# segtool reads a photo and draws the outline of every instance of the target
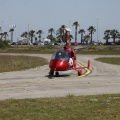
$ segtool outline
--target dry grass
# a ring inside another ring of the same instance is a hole
[[[51,54],[55,52],[57,50],[63,47],[61,46],[31,46],[27,45],[29,46],[23,45],[25,46],[13,46],[9,48],[4,49],[0,49],[0,52],[3,53],[35,53],[46,54],[50,53]]]
[[[102,57],[104,58],[99,58],[95,59],[95,60],[105,63],[117,65],[120,65],[120,57],[112,57],[106,58],[108,57]]]
[[[33,53],[48,54],[52,54],[59,49],[61,49],[64,47],[62,46],[34,46],[36,45],[32,46],[28,46],[30,45],[26,46],[25,45],[23,46],[16,46],[18,45],[14,46],[4,49],[0,49],[0,52],[3,53]],[[101,55],[99,54],[104,55],[120,55],[120,45],[116,46],[118,45],[111,45],[107,46],[103,45],[96,45],[98,46],[92,45],[90,45],[86,47],[75,52],[78,54],[97,54]],[[75,46],[69,46],[72,48],[77,47]]]
[[[31,68],[35,68],[35,67],[44,65],[48,63],[48,61],[42,58],[36,57],[21,56],[12,56],[0,55],[0,72],[4,72],[15,71],[23,70]]]
[[[76,53],[81,54],[87,54],[100,55],[120,55],[120,45],[116,46],[118,45],[109,45],[111,46],[100,45],[94,46],[96,45],[89,45],[91,46],[87,46],[86,48],[78,50]]]

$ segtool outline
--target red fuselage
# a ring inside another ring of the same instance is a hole
[[[64,71],[69,70],[73,67],[71,65],[71,68],[69,64],[69,60],[72,56],[73,60],[73,65],[75,68],[76,64],[76,56],[72,50],[68,47],[61,50],[58,50],[57,52],[52,55],[51,60],[49,64],[50,70],[53,71]]]
[[[60,60],[51,60],[49,66],[51,70],[60,71],[65,71],[69,69],[68,62]]]

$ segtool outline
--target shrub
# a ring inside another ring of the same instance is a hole
[[[8,41],[4,41],[0,40],[0,50],[2,48],[6,48],[10,46]]]

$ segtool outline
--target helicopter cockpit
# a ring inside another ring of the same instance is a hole
[[[68,62],[69,61],[70,53],[69,51],[65,50],[58,50],[57,52],[52,55],[51,60],[60,60]]]

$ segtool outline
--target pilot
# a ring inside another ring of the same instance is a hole
[[[73,65],[73,60],[70,56],[69,63],[69,67],[72,67]]]
[[[72,50],[71,52],[71,56],[69,60],[69,66],[72,67],[73,65],[74,54]]]

